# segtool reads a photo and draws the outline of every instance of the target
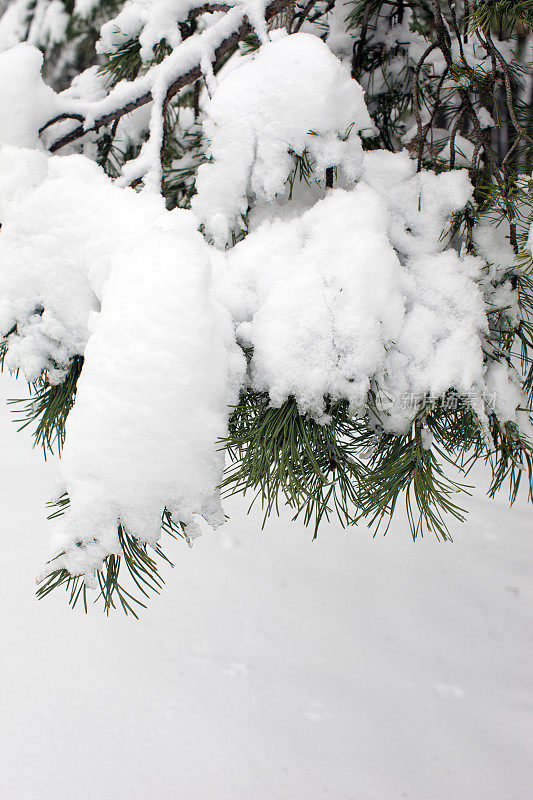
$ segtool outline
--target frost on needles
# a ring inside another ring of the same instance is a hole
[[[291,33],[265,28],[278,6],[246,2],[207,10],[191,2],[128,3],[104,25],[97,50],[109,60],[98,70],[92,65],[59,93],[42,82],[40,51],[22,43],[0,53],[0,325],[2,365],[27,377],[31,398],[15,406],[46,451],[56,445],[60,453],[57,495],[52,500],[52,553],[41,576],[40,595],[66,584],[72,604],[96,587],[107,609],[118,604],[132,612],[148,591],[162,588],[155,558],[162,557],[161,531],[192,540],[205,524],[214,528],[225,521],[220,493],[249,492],[259,497],[268,516],[282,499],[316,531],[321,520],[335,513],[343,524],[388,519],[404,494],[414,535],[428,529],[447,539],[447,515],[463,518],[454,496],[463,488],[445,475],[451,462],[464,470],[479,457],[492,462],[492,493],[507,479],[513,499],[524,467],[531,470],[530,375],[511,351],[515,335],[529,357],[528,245],[482,214],[471,167],[476,145],[455,162],[454,141],[443,143],[441,161],[431,165],[404,148],[384,148],[373,97],[353,77],[344,30],[332,11],[327,43],[312,29]],[[424,39],[404,20],[399,27],[420,59]],[[373,33],[381,45],[403,38],[380,23]],[[97,3],[76,3],[78,20],[92,20]],[[435,52],[430,63],[435,75],[446,74],[446,59]],[[194,88],[177,86],[183,74],[193,75]],[[0,41],[14,34],[0,18]],[[252,43],[248,52],[236,43],[246,35]],[[415,131],[423,123],[415,102]]]

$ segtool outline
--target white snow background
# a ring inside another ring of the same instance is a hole
[[[226,505],[232,520],[223,528],[196,541],[191,551],[180,541],[166,548],[176,567],[166,571],[167,585],[162,597],[154,597],[140,620],[69,610],[62,592],[39,603],[34,599],[34,579],[47,555],[49,532],[43,508],[54,479],[54,464],[44,465],[27,434],[18,434],[2,398],[24,395],[24,384],[0,377],[0,484],[3,567],[0,583],[0,799],[5,800],[438,800],[530,800],[533,796],[533,585],[533,511],[521,502],[510,512],[503,498],[489,503],[480,492],[469,503],[469,522],[456,528],[454,544],[440,544],[430,537],[413,544],[404,520],[396,518],[386,538],[372,539],[364,528],[344,532],[334,525],[324,527],[315,543],[304,527],[273,519],[261,533],[259,512],[247,517],[242,499]]]

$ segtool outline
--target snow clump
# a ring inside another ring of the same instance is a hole
[[[247,213],[250,195],[258,202],[271,201],[281,192],[294,165],[293,153],[301,155],[306,151],[313,160],[317,177],[323,177],[327,167],[335,166],[352,181],[359,175],[362,162],[362,147],[356,131],[372,127],[361,87],[321,40],[309,34],[300,33],[290,36],[283,36],[262,46],[257,52],[223,77],[209,105],[204,130],[210,143],[208,151],[211,161],[199,167],[196,185],[197,194],[193,201],[193,209],[215,243],[221,246],[228,241],[231,230],[241,228],[241,217]]]

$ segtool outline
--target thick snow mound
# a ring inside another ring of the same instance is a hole
[[[299,217],[291,220],[279,219],[263,223],[227,254],[227,266],[220,280],[219,289],[237,324],[237,336],[244,345],[253,346],[252,383],[254,390],[269,392],[272,403],[278,406],[291,395],[295,397],[302,413],[308,412],[319,418],[323,411],[325,397],[348,399],[354,411],[363,408],[370,385],[370,378],[383,364],[387,348],[399,335],[404,313],[402,268],[388,240],[386,210],[378,194],[367,185],[361,184],[353,192],[335,190]]]
[[[218,244],[226,243],[231,229],[240,227],[240,217],[247,212],[249,193],[259,200],[271,200],[281,191],[294,163],[290,151],[300,155],[306,150],[314,160],[318,177],[330,166],[339,166],[352,181],[359,174],[363,151],[356,131],[371,127],[362,89],[324,43],[316,36],[300,33],[263,44],[255,55],[229,72],[221,81],[210,103],[204,128],[209,142],[210,162],[198,168],[197,195],[192,204],[200,220]],[[355,132],[347,136],[352,126]]]
[[[23,147],[40,147],[38,132],[41,126],[54,115],[57,104],[57,96],[51,88],[45,85],[41,77],[42,53],[35,47],[26,43],[21,43],[0,54],[0,144],[11,144]]]
[[[119,520],[134,537],[155,545],[159,537],[162,512],[166,507],[176,519],[194,526],[193,514],[200,514],[215,526],[224,520],[215,486],[220,482],[224,460],[216,441],[226,433],[227,406],[234,398],[230,396],[233,337],[228,315],[211,297],[209,258],[190,211],[166,212],[149,232],[137,238],[125,256],[116,262],[103,294],[102,311],[92,317],[93,332],[86,349],[84,368],[78,384],[76,402],[67,422],[67,440],[60,467],[71,508],[60,522],[53,545],[68,552],[61,560],[74,574],[91,572],[110,552],[118,552],[117,527]]]
[[[61,380],[73,356],[83,354],[88,336],[88,320],[90,312],[98,309],[103,286],[109,274],[112,259],[152,225],[164,209],[162,200],[117,187],[96,164],[83,156],[48,157],[43,153],[9,147],[0,150],[0,207],[3,211],[0,241],[0,336],[17,329],[9,338],[6,366],[12,369],[22,369],[30,381],[37,379],[45,369],[52,381]]]

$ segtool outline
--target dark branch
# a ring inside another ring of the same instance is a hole
[[[96,119],[90,127],[85,127],[82,114],[65,112],[48,121],[41,129],[41,133],[58,122],[68,119],[78,120],[81,124],[73,130],[53,142],[49,147],[50,152],[55,152],[66,145],[79,139],[91,131],[96,131],[120,118],[152,101],[152,93],[148,91],[124,105]],[[224,39],[215,52],[215,62],[232,50],[244,37],[253,32],[253,27],[245,17],[243,22],[231,35]],[[199,63],[187,72],[177,77],[169,86],[165,100],[165,106],[185,86],[202,78],[202,71]],[[292,4],[293,0],[273,0],[267,8],[265,14],[266,21],[279,13]],[[206,10],[223,10],[231,8],[221,4],[205,4],[194,10],[200,13]]]

